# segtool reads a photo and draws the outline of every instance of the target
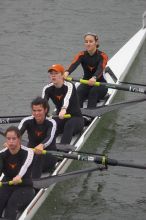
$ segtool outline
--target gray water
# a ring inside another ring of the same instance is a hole
[[[133,0],[129,1],[125,0],[104,0],[100,1],[94,0],[73,0],[75,1],[63,0],[1,0],[0,3],[0,104],[0,115],[16,115],[30,113],[30,103],[32,99],[41,94],[42,89],[48,80],[47,68],[54,63],[61,63],[67,66],[77,52],[83,49],[83,42],[82,35],[89,31],[98,33],[100,41],[100,49],[105,51],[111,58],[118,50],[131,37],[141,28],[142,23],[141,19],[143,13],[146,9],[146,0]],[[134,218],[137,220],[146,220],[146,176],[145,171],[127,168],[113,167],[109,167],[108,171],[101,173],[96,172],[73,180],[67,181],[58,185],[35,216],[33,220],[61,220],[66,219],[74,220],[89,219],[93,220],[97,219],[110,220],[131,220]],[[86,143],[83,150],[89,150],[94,152],[107,153],[111,158],[143,164],[146,163],[146,108],[145,104],[140,104],[131,108],[123,109],[120,111],[108,114],[103,118]],[[126,80],[141,83],[146,81],[146,45],[145,43],[127,76]],[[126,92],[119,92],[116,100],[121,101],[140,96]],[[94,165],[92,164],[75,162],[70,169],[79,169]],[[82,71],[79,67],[73,74],[78,76],[82,75]],[[0,141],[3,141],[2,136]]]

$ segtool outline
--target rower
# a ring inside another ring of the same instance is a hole
[[[54,169],[57,161],[56,157],[53,156],[49,154],[47,155],[42,155],[42,150],[44,149],[49,151],[50,150],[56,150],[56,132],[57,128],[56,123],[54,119],[51,119],[46,116],[48,114],[49,110],[49,106],[47,100],[44,99],[40,97],[37,97],[31,102],[32,116],[26,117],[21,121],[18,127],[19,128],[22,135],[23,135],[25,131],[27,131],[28,137],[28,147],[33,147],[35,150],[35,155],[33,164],[32,177],[35,178],[40,178],[43,171],[44,172],[52,172]]]
[[[43,88],[42,97],[47,99],[47,100],[51,99],[53,102],[57,110],[58,118],[56,116],[55,121],[56,119],[58,129],[57,130],[57,134],[62,133],[61,144],[70,144],[71,141],[74,134],[80,133],[82,130],[84,125],[84,121],[80,110],[78,98],[75,86],[74,84],[65,80],[64,79],[64,67],[60,64],[55,64],[48,68],[48,69],[50,80],[51,78],[51,83],[48,84]],[[67,118],[63,119],[65,114],[70,114],[72,118]]]
[[[104,98],[107,93],[108,89],[106,87],[102,86],[96,87],[92,85],[94,85],[96,81],[102,82],[106,82],[105,78],[104,77],[103,72],[108,60],[108,56],[103,52],[99,50],[98,51],[99,44],[99,40],[97,35],[93,33],[89,32],[84,35],[84,37],[85,51],[82,51],[77,54],[73,60],[73,61],[67,70],[65,71],[64,75],[65,79],[70,74],[81,64],[84,72],[83,79],[88,80],[88,85],[80,84],[78,88],[77,87],[77,91],[79,98],[80,107],[83,107],[83,103],[87,98],[88,100],[87,108],[92,108],[96,107],[97,102]]]
[[[0,156],[2,164],[1,169],[1,173],[5,174],[4,175],[4,176],[1,183],[0,192],[0,217],[2,217],[2,213],[4,214],[4,218],[8,219],[15,220],[19,211],[21,211],[30,203],[34,196],[34,192],[33,187],[31,173],[32,169],[32,165],[34,153],[33,150],[21,145],[21,136],[20,132],[18,128],[14,126],[10,126],[5,132],[6,140],[7,147],[0,151]]]

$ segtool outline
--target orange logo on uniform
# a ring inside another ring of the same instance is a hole
[[[56,96],[56,99],[60,101],[63,97],[63,95],[58,96],[60,95]]]
[[[10,163],[8,164],[11,169],[15,169],[17,165],[16,163],[12,164],[13,163]]]
[[[41,131],[35,131],[36,136],[37,136],[39,137],[43,135],[43,132]]]
[[[88,66],[89,69],[92,73],[92,71],[95,67]]]

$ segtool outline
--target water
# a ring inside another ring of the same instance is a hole
[[[30,103],[33,98],[41,94],[42,89],[48,80],[47,68],[54,63],[61,63],[67,66],[73,57],[78,51],[83,49],[83,44],[82,35],[89,31],[98,33],[100,41],[100,48],[104,50],[111,57],[131,37],[141,28],[141,18],[146,6],[145,0],[138,0],[124,1],[104,0],[100,1],[94,0],[73,0],[75,1],[63,0],[6,0],[0,2],[0,100],[1,104],[0,111],[0,115],[15,115],[30,113]],[[58,185],[33,219],[52,220],[72,220],[89,219],[93,220],[97,219],[110,220],[131,220],[134,218],[138,220],[145,220],[146,208],[146,179],[144,171],[129,168],[109,167],[108,171],[101,173],[96,172]],[[83,150],[95,151],[108,153],[109,157],[144,164],[146,160],[146,152],[145,148],[146,138],[145,134],[146,126],[146,107],[144,103],[139,105],[116,112],[107,114],[101,121],[98,128],[94,130],[91,136],[86,143]],[[127,77],[126,81],[141,82],[146,82],[146,43],[143,47]],[[125,92],[120,92],[116,98],[119,101],[137,97],[138,95]],[[70,169],[79,169],[93,165],[91,164],[75,162]],[[82,72],[80,68],[73,74],[80,76]],[[0,141],[3,141],[2,136]]]

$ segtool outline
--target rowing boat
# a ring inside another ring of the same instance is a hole
[[[119,84],[124,78],[128,72],[134,60],[139,52],[141,47],[143,44],[146,37],[146,14],[144,14],[143,19],[143,27],[124,45],[109,61],[105,70],[105,76],[108,83],[112,83]],[[55,184],[52,185],[47,188],[43,189],[45,188],[40,189],[32,201],[28,206],[23,212],[19,218],[19,220],[27,220],[32,219],[32,218],[48,196],[50,192],[51,192],[55,185]],[[81,148],[96,126],[100,119],[100,117],[94,117],[96,118],[92,119],[88,126],[85,127],[84,130],[80,136],[74,136],[71,143],[75,148],[74,150],[78,151]],[[73,160],[65,158],[57,165],[55,170],[52,175],[60,174],[65,172]],[[108,89],[108,97],[100,102],[99,105],[103,105],[104,104],[109,105],[112,101],[117,91],[112,89]]]
[[[128,72],[133,62],[140,50],[145,40],[146,36],[146,12],[143,16],[143,27],[124,45],[108,62],[107,66],[105,70],[105,76],[108,83],[112,83],[119,84],[124,78]],[[52,185],[48,187],[50,188],[41,188],[32,201],[24,211],[19,218],[19,220],[27,220],[32,219],[32,218],[48,196],[50,192],[51,192],[55,185],[55,184]],[[95,117],[90,123],[89,125],[85,127],[83,133],[79,136],[77,136],[73,137],[71,144],[75,146],[75,150],[77,151],[81,148],[96,126],[100,119],[100,117]],[[65,172],[73,160],[65,158],[58,164],[55,170],[52,175],[60,174]],[[108,97],[106,100],[102,100],[99,104],[102,105],[104,104],[109,105],[112,101],[117,92],[116,90],[110,89],[108,91]]]

